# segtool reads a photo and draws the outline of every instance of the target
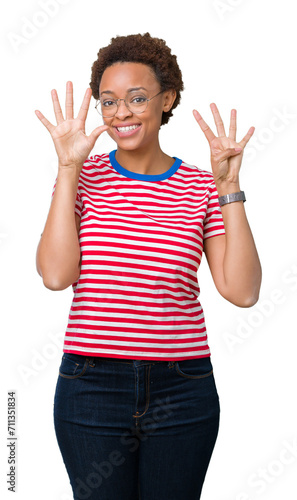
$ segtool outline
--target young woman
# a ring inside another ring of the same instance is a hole
[[[257,303],[261,281],[261,267],[244,208],[244,195],[239,186],[239,172],[244,148],[254,131],[252,127],[240,142],[236,143],[236,111],[232,110],[228,138],[215,103],[211,106],[218,133],[217,138],[196,110],[194,116],[210,144],[212,173],[163,152],[159,143],[159,128],[168,122],[180,100],[183,83],[177,60],[164,41],[146,34],[114,37],[108,46],[101,49],[93,65],[90,87],[86,92],[78,116],[74,119],[72,82],[67,82],[65,119],[55,89],[52,96],[57,125],[52,125],[39,110],[36,115],[49,131],[54,142],[59,162],[58,172],[48,216],[37,251],[37,269],[46,287],[52,290],[62,290],[72,284],[74,295],[69,315],[54,402],[54,421],[57,440],[72,486],[74,499],[119,500],[199,500],[218,432],[220,408],[210,355],[203,309],[198,299],[200,292],[196,274],[204,251],[217,289],[225,299],[240,307],[249,307]],[[96,107],[105,122],[86,137],[85,126],[91,95],[97,100]],[[98,138],[105,130],[115,142],[117,148],[108,154],[89,156]]]

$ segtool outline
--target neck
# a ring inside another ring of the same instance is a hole
[[[164,153],[161,149],[159,143],[152,148],[129,150],[125,150],[118,147],[115,157],[119,164],[126,169],[132,172],[144,175],[157,175],[166,172],[174,164],[174,159]]]

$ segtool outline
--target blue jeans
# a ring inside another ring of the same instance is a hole
[[[57,440],[72,488],[74,500],[199,500],[204,480],[218,434],[220,411],[220,406],[210,357],[177,361],[138,360],[87,356],[63,352],[54,399],[54,423]]]

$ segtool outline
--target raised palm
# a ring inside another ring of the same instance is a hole
[[[232,108],[231,113],[229,132],[229,136],[227,137],[222,119],[215,103],[211,103],[210,107],[213,114],[218,134],[218,136],[215,135],[197,110],[193,110],[194,116],[205,136],[210,146],[211,159],[211,163],[214,179],[217,185],[220,183],[238,183],[239,173],[242,161],[244,148],[254,133],[256,127],[250,127],[247,133],[240,142],[236,142],[236,110]]]
[[[73,118],[73,86],[71,80],[66,83],[66,119],[64,119],[56,90],[52,90],[51,94],[53,103],[54,111],[57,122],[56,126],[49,122],[39,110],[34,111],[37,116],[50,133],[53,140],[58,157],[60,166],[64,168],[76,166],[81,168],[84,162],[93,148],[96,141],[102,132],[106,131],[109,127],[105,124],[94,129],[88,137],[85,133],[85,123],[89,107],[92,92],[90,88],[87,89],[80,109],[77,118]]]

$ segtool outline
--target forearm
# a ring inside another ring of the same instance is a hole
[[[36,266],[39,273],[42,277],[46,287],[53,290],[61,290],[66,288],[78,279],[80,271],[80,248],[76,225],[74,208],[80,171],[76,168],[61,169],[59,168],[55,190],[46,222],[37,250],[36,257]]]
[[[225,204],[221,208],[226,236],[226,245],[223,266],[226,294],[231,302],[244,306],[249,307],[255,304],[258,299],[260,290],[262,275],[261,265],[251,230],[246,215],[243,201],[237,201]],[[237,184],[217,185],[218,196],[240,191],[239,183]]]

